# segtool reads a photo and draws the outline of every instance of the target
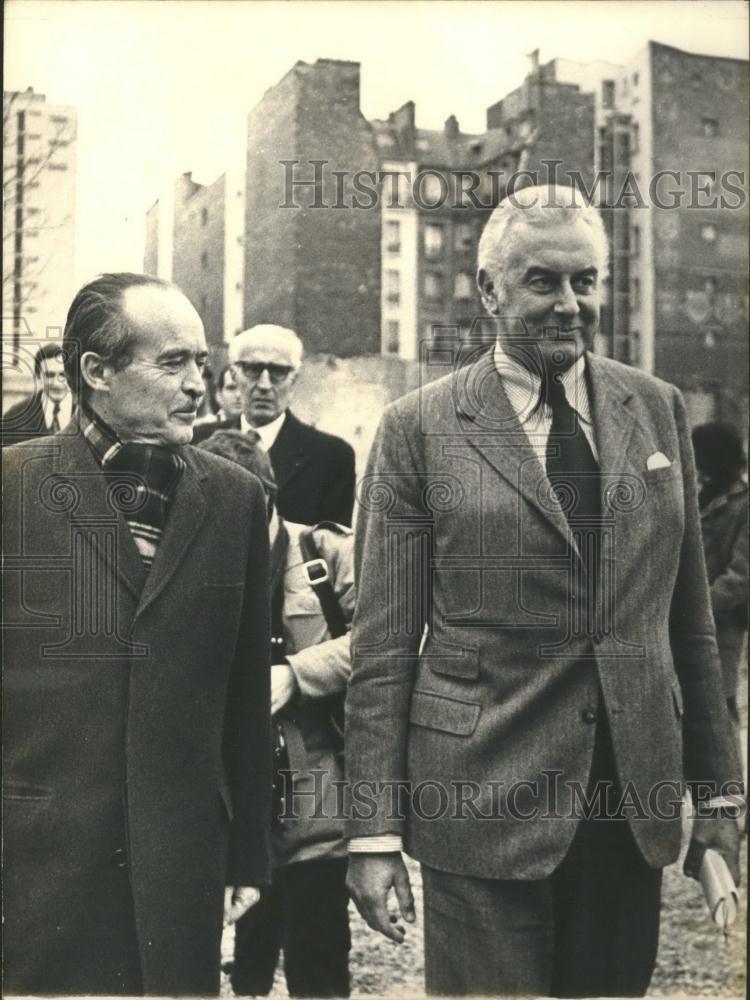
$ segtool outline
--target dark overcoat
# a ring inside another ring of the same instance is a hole
[[[5,446],[46,435],[49,433],[45,422],[41,391],[37,391],[10,407],[2,417],[2,445]]]
[[[80,433],[43,438],[5,450],[4,666],[5,988],[9,993],[85,993],[214,994],[218,992],[224,884],[257,885],[269,879],[268,837],[270,801],[268,549],[264,497],[257,479],[235,465],[188,447],[180,450],[186,464],[152,568],[147,576],[121,511],[133,499],[125,483],[113,508],[109,484]]]
[[[276,439],[269,452],[278,489],[277,504],[280,515],[289,522],[312,525],[325,521],[351,526],[354,500],[355,472],[355,458],[353,448],[341,438],[321,431],[299,420],[291,411],[286,411],[286,418]],[[216,424],[199,426],[195,431],[194,442],[198,443],[219,429],[240,429],[240,417]]]
[[[675,861],[681,845],[680,799],[683,779],[738,792],[742,775],[724,699],[700,533],[695,471],[685,406],[678,390],[642,372],[595,355],[588,358],[594,424],[601,476],[602,527],[577,539],[502,386],[491,352],[392,404],[383,418],[360,491],[356,550],[358,598],[352,634],[353,668],[346,703],[347,776],[353,795],[349,835],[403,834],[408,852],[431,867],[479,878],[546,879],[564,858],[574,834],[592,763],[598,715],[606,712],[631,831],[647,863],[657,868]],[[583,560],[599,569],[594,608],[585,607],[591,595],[579,587]],[[393,807],[395,781],[412,794],[401,810]]]

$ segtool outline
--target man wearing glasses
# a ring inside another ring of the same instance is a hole
[[[238,335],[229,345],[229,356],[243,403],[242,414],[229,420],[196,428],[193,443],[197,444],[217,430],[237,429],[258,434],[260,446],[269,454],[278,486],[278,509],[281,516],[292,522],[311,525],[326,521],[351,526],[354,496],[355,466],[353,448],[340,438],[320,431],[298,419],[289,408],[290,397],[302,364],[303,344],[292,330],[274,325],[258,325]]]

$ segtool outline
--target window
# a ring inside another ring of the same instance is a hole
[[[67,140],[51,139],[49,142],[50,149],[62,148],[66,147],[70,144]]]
[[[204,317],[207,309],[207,296],[204,294],[202,294],[200,300],[200,313],[202,317]]]
[[[387,353],[398,353],[400,345],[400,333],[399,322],[396,320],[388,320],[386,323],[386,339],[385,348]]]
[[[401,247],[400,238],[400,223],[396,220],[390,220],[385,223],[385,242],[387,252],[396,254],[400,252]]]
[[[472,250],[474,245],[473,232],[473,226],[469,223],[460,223],[455,227],[454,234],[454,246],[456,250]]]
[[[205,250],[201,254],[201,266],[203,270],[207,269],[208,265],[208,254]]]
[[[631,153],[635,153],[639,151],[640,145],[640,140],[639,125],[633,122],[631,132]]]
[[[639,225],[633,225],[631,231],[631,251],[633,257],[639,257],[641,250],[641,233]]]
[[[602,102],[603,108],[608,109],[614,108],[615,102],[615,82],[612,80],[604,80],[602,83]]]
[[[66,164],[51,162],[47,163],[47,169],[54,171],[67,171],[68,167]]]
[[[443,246],[443,226],[438,224],[430,223],[425,225],[424,230],[424,245],[427,258],[434,258],[438,257],[442,254]]]
[[[640,279],[637,277],[632,278],[631,307],[634,310],[639,310],[641,305],[641,296]]]
[[[68,119],[66,116],[58,115],[50,115],[50,121],[57,124],[68,124]]]
[[[208,209],[204,207],[201,210],[201,224],[204,228],[207,224],[208,220]]]
[[[471,300],[473,293],[473,284],[471,275],[465,272],[460,272],[455,275],[454,282],[454,298],[458,300]]]
[[[639,76],[638,72],[634,72],[632,76],[632,82],[634,87],[638,85],[639,81]]]
[[[391,303],[399,303],[400,299],[400,273],[395,270],[385,270],[385,286],[387,301]]]
[[[719,124],[716,119],[708,117],[703,117],[701,120],[701,130],[703,135],[707,137],[714,137],[718,135],[719,129]]]
[[[704,242],[714,244],[717,238],[717,230],[715,226],[711,224],[702,225],[700,232],[701,238]]]
[[[424,292],[427,299],[433,301],[438,301],[442,299],[443,295],[443,286],[442,275],[436,272],[426,271],[424,277]]]

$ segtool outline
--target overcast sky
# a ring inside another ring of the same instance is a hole
[[[261,2],[257,0],[51,0],[7,0],[5,7],[5,90],[32,87],[53,103],[76,105],[79,120],[76,272],[81,283],[98,271],[142,268],[145,211],[178,174],[191,169],[197,180],[210,182],[242,155],[246,113],[296,61],[327,57],[361,61],[362,110],[367,117],[383,117],[409,99],[416,101],[418,126],[438,129],[452,112],[466,131],[482,131],[486,107],[520,84],[528,70],[528,52],[539,47],[542,62],[558,56],[583,62],[599,59],[625,64],[651,39],[691,51],[748,58],[747,8],[744,2],[600,2],[407,2]]]

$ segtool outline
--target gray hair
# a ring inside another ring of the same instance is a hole
[[[491,275],[496,286],[502,287],[502,275],[515,243],[514,232],[522,224],[541,229],[558,225],[571,225],[579,221],[588,226],[595,245],[599,266],[599,277],[605,279],[608,273],[609,242],[600,213],[595,207],[586,203],[582,195],[573,188],[551,185],[526,187],[510,194],[497,205],[483,230],[478,247],[478,269],[487,271]]]
[[[290,362],[295,371],[301,367],[303,354],[303,345],[300,339],[293,330],[281,326],[270,324],[260,324],[238,334],[229,343],[228,354],[230,363],[238,362],[245,350],[267,347],[280,348],[285,349],[289,356]]]

